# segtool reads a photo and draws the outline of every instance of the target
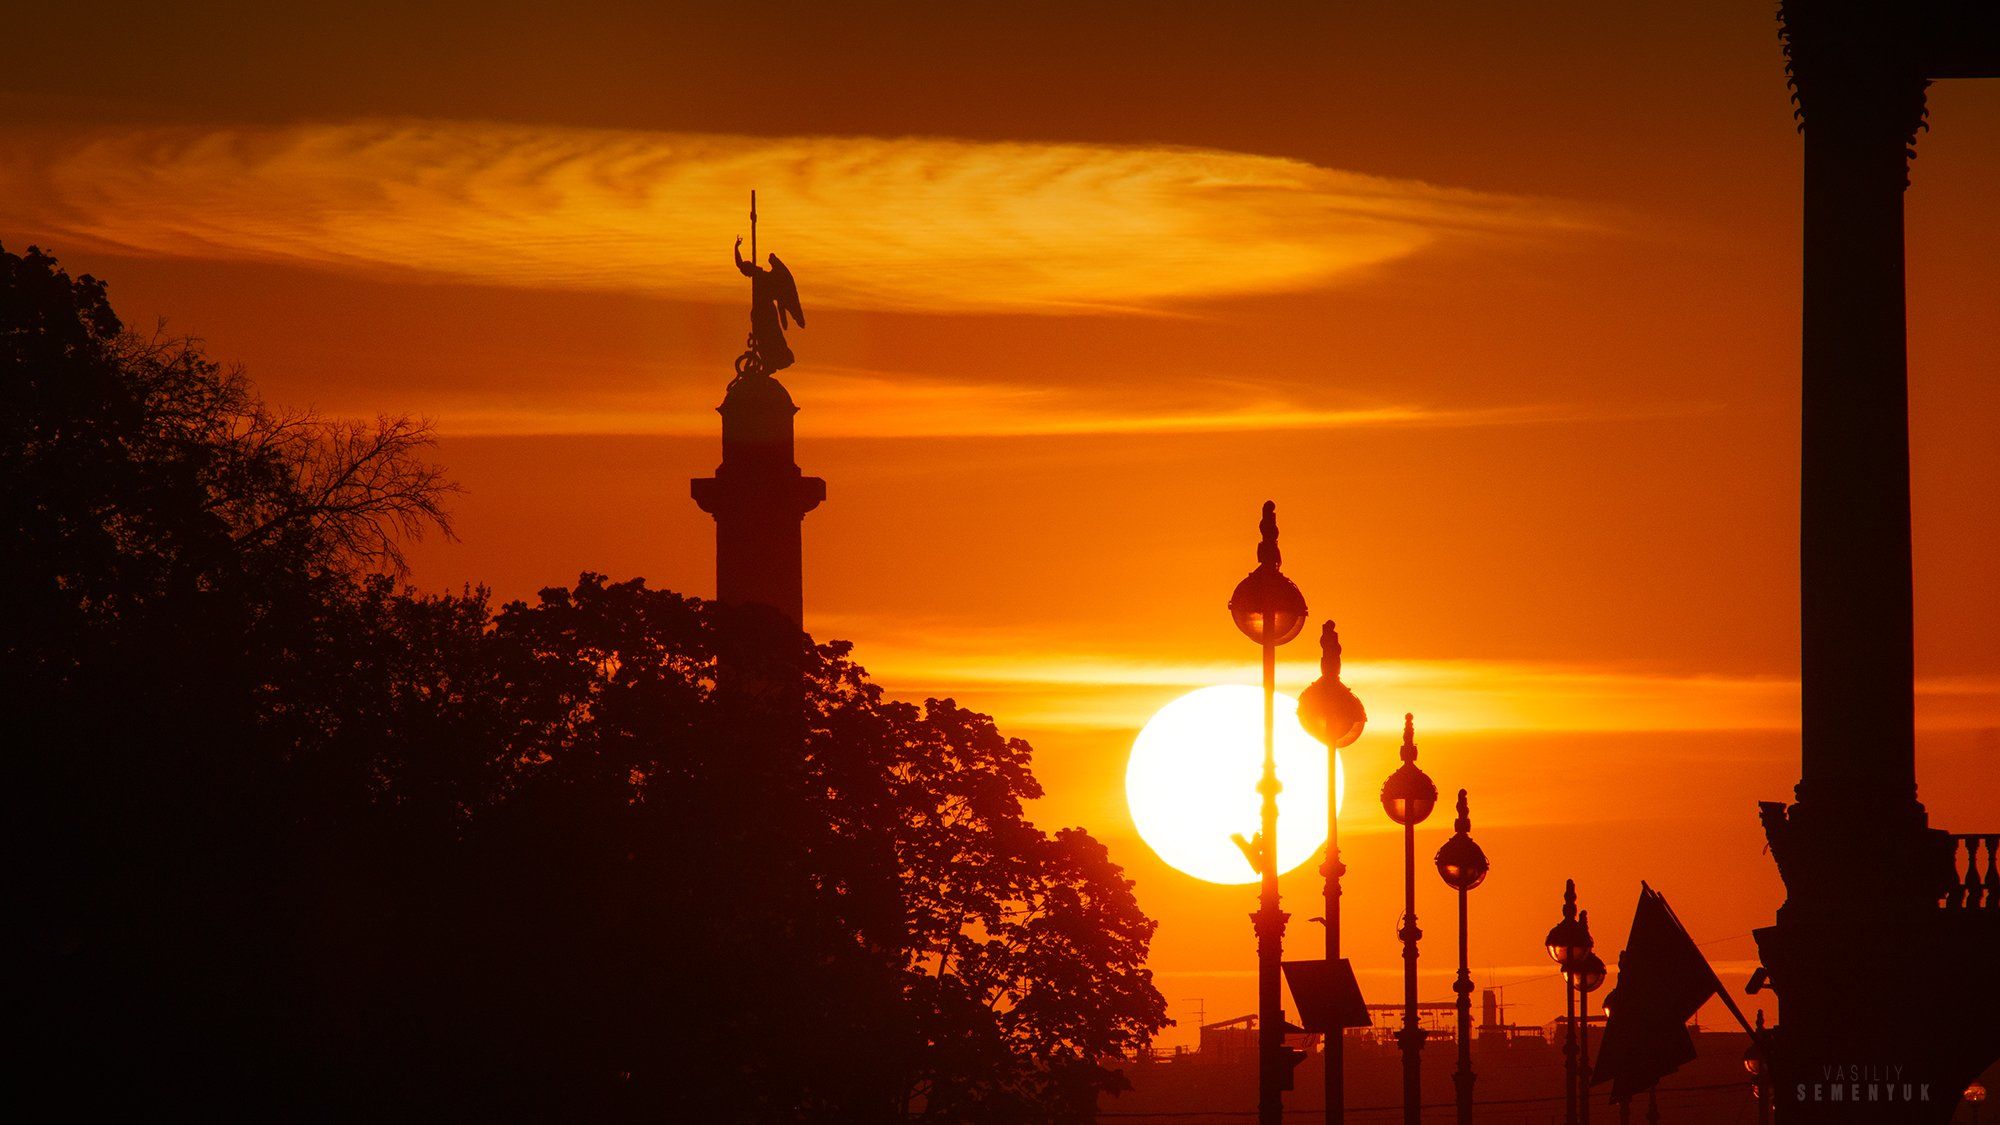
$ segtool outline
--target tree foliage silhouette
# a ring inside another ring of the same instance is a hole
[[[0,630],[0,690],[11,732],[17,854],[35,857],[18,875],[24,926],[23,1003],[48,1065],[33,1072],[71,1094],[112,1097],[122,1090],[157,1105],[225,1088],[248,1100],[288,1084],[299,975],[288,958],[311,894],[296,883],[316,847],[313,828],[336,799],[305,784],[311,772],[282,737],[295,670],[363,625],[340,617],[352,586],[377,560],[397,561],[400,538],[442,522],[443,478],[419,457],[430,438],[421,425],[395,419],[365,429],[267,411],[239,375],[208,361],[193,340],[128,335],[94,278],[69,279],[46,254],[0,252],[0,574],[10,595],[7,627]]]
[[[126,335],[97,284],[34,252],[0,256],[5,563],[21,621],[0,640],[19,789],[16,853],[36,857],[23,881],[25,1018],[43,1030],[28,1074],[82,1108],[253,1107],[292,1116],[558,1118],[1046,1120],[1083,1117],[1120,1078],[1103,1061],[1141,1046],[1164,1022],[1164,1004],[1142,965],[1153,927],[1101,845],[1079,830],[1041,832],[1022,809],[1038,793],[1027,745],[947,700],[888,701],[840,643],[772,642],[759,620],[720,606],[593,575],[492,612],[482,591],[427,597],[395,588],[402,541],[442,522],[449,484],[424,458],[428,431],[401,419],[360,428],[274,414],[192,342]]]

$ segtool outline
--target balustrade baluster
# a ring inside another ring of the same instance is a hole
[[[1941,895],[1940,908],[1948,910],[2000,910],[2000,833],[1952,834],[1950,856],[1951,880]],[[1963,855],[1962,871],[1960,861],[1961,851]]]
[[[1976,905],[1983,909],[1991,910],[2000,909],[2000,834],[1993,834],[1983,837],[1987,852],[1986,873]]]

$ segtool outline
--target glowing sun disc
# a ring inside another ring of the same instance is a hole
[[[1255,789],[1262,773],[1262,689],[1242,684],[1198,688],[1163,706],[1146,724],[1134,741],[1126,775],[1127,802],[1140,837],[1168,864],[1199,879],[1222,884],[1257,882],[1258,875],[1230,836],[1250,837],[1258,830],[1260,799]],[[1326,747],[1306,734],[1296,720],[1296,699],[1279,692],[1275,699],[1274,751],[1280,783],[1277,865],[1282,875],[1312,858],[1327,838]],[[1337,762],[1338,798],[1344,799],[1344,770]]]

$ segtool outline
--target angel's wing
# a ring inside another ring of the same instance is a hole
[[[806,324],[795,280],[789,268],[773,253],[770,257],[772,275],[776,282],[777,302],[781,315],[786,314],[802,328]]]

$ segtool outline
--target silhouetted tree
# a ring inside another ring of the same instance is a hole
[[[409,1019],[421,1042],[472,1048],[446,1089],[453,1104],[490,1096],[515,1110],[541,1096],[604,1116],[674,1112],[699,1120],[877,1119],[915,1113],[944,1121],[1084,1118],[1120,1078],[1102,1062],[1140,1046],[1164,1023],[1164,1004],[1142,965],[1153,928],[1102,847],[1079,829],[1047,835],[1027,821],[1021,802],[1039,795],[1024,741],[1002,738],[989,718],[934,699],[919,707],[885,699],[840,643],[775,653],[740,641],[753,632],[728,608],[587,574],[574,586],[506,607],[482,634],[463,600],[404,601],[403,627],[457,621],[457,640],[411,637],[421,651],[479,649],[478,656],[366,728],[385,796],[436,791],[428,760],[481,738],[498,751],[450,772],[486,776],[462,805],[427,800],[405,831],[454,844],[448,886],[410,885],[396,913],[411,917],[433,903],[427,927],[506,938],[423,974],[447,994],[426,996]],[[767,701],[738,702],[719,682],[730,676],[798,679],[803,668],[804,732]],[[468,949],[452,936],[394,937],[421,949]],[[432,722],[440,695],[475,737]]]
[[[70,1095],[157,1106],[227,1094],[246,1106],[292,1084],[296,1017],[292,940],[309,894],[296,882],[328,798],[299,783],[290,748],[272,725],[287,711],[284,671],[304,651],[338,642],[327,613],[372,564],[399,561],[398,541],[442,520],[443,479],[419,458],[429,439],[422,426],[397,419],[362,428],[266,411],[238,373],[218,368],[189,340],[126,334],[97,280],[67,277],[46,254],[0,252],[0,570],[9,606],[0,637],[0,697],[7,723],[16,854],[33,859],[16,867],[23,1025],[36,1030],[27,1072]]]
[[[17,1021],[35,1032],[23,1092],[154,1117],[220,1110],[255,1116],[748,1120],[1045,1120],[1083,1117],[1119,1077],[1101,1063],[1141,1044],[1164,1023],[1164,1005],[1142,966],[1152,927],[1102,847],[1081,831],[1040,832],[1022,810],[1038,793],[1027,745],[946,700],[915,706],[885,699],[841,644],[771,636],[753,615],[595,575],[493,613],[482,590],[428,597],[396,589],[403,541],[443,522],[447,482],[423,458],[428,432],[402,419],[361,427],[273,413],[191,341],[125,334],[96,280],[66,277],[46,255],[0,253],[0,559],[12,605],[0,639],[21,936]]]

